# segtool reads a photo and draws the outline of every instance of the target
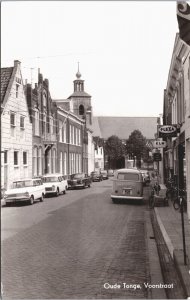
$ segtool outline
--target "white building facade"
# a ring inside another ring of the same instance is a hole
[[[20,61],[14,60],[14,67],[6,68],[1,68],[1,85],[3,88],[1,91],[1,186],[7,189],[7,188],[11,187],[13,181],[15,180],[32,177],[32,125],[29,118],[29,113],[26,99],[20,65]]]

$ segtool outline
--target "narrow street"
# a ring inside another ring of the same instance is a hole
[[[146,299],[148,295],[144,283],[149,282],[148,257],[145,227],[145,211],[148,207],[144,204],[113,204],[110,199],[111,179],[97,183],[93,183],[92,188],[83,190],[68,191],[66,195],[52,198],[46,198],[44,203],[37,203],[32,206],[11,206],[2,208],[2,278],[4,294],[4,298],[19,298],[48,299],[83,298],[136,298]]]

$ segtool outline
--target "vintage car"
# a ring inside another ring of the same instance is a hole
[[[83,173],[79,173],[71,175],[70,179],[68,181],[68,188],[72,189],[77,188],[83,188],[90,187],[92,181],[90,176],[87,175],[89,174]]]
[[[44,199],[45,192],[45,188],[41,179],[42,178],[36,178],[32,179],[26,179],[14,181],[11,189],[7,189],[4,194],[4,201],[6,205],[10,203],[21,202],[27,202],[32,205],[34,201],[38,200],[42,202]]]
[[[103,180],[103,177],[101,173],[97,171],[93,171],[95,172],[91,172],[91,178],[93,182],[98,181],[99,181],[99,182]]]
[[[108,172],[105,170],[103,170],[100,172],[103,178],[103,180],[109,179],[108,178]]]
[[[140,171],[142,175],[143,181],[143,185],[145,185],[149,183],[150,183],[150,175],[148,171],[146,170],[140,170]]]
[[[115,174],[112,180],[113,180],[113,186],[111,196],[112,201],[115,203],[120,199],[131,199],[142,200],[143,202],[143,182],[142,175],[140,171],[136,169],[120,169],[116,171],[115,170]]]
[[[61,174],[57,173],[53,173],[55,174],[49,174],[43,175],[43,177],[42,178],[45,189],[45,196],[54,194],[53,195],[57,196],[62,193],[63,194],[65,194],[68,187],[68,182],[66,178]]]
[[[108,173],[108,177],[113,177],[114,175],[114,170],[110,169],[106,172]]]

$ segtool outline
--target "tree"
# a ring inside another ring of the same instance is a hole
[[[146,157],[148,149],[146,145],[146,139],[139,130],[134,130],[126,141],[126,151],[128,155],[134,159],[134,157],[136,157],[137,167],[141,167],[141,159],[145,157]]]
[[[110,136],[105,143],[104,152],[105,150],[105,156],[106,154],[108,158],[109,168],[111,163],[114,170],[116,166],[116,161],[119,159],[123,158],[123,157],[125,153],[125,149],[121,139],[114,135]]]

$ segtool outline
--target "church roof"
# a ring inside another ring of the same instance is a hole
[[[4,99],[7,89],[8,85],[10,81],[11,76],[13,71],[13,67],[9,67],[5,68],[1,68],[1,86],[0,90],[1,96],[1,104],[3,103]]]
[[[153,139],[155,138],[155,134],[157,131],[157,117],[110,117],[98,116],[93,118],[92,128],[93,132],[93,136],[99,136],[105,139],[109,138],[110,136],[115,135],[119,137],[121,139],[128,139],[131,133],[135,130],[140,130],[143,136],[147,138],[148,139]]]
[[[68,99],[72,97],[90,97],[92,96],[87,93],[83,91],[76,91],[72,93],[68,98]]]

